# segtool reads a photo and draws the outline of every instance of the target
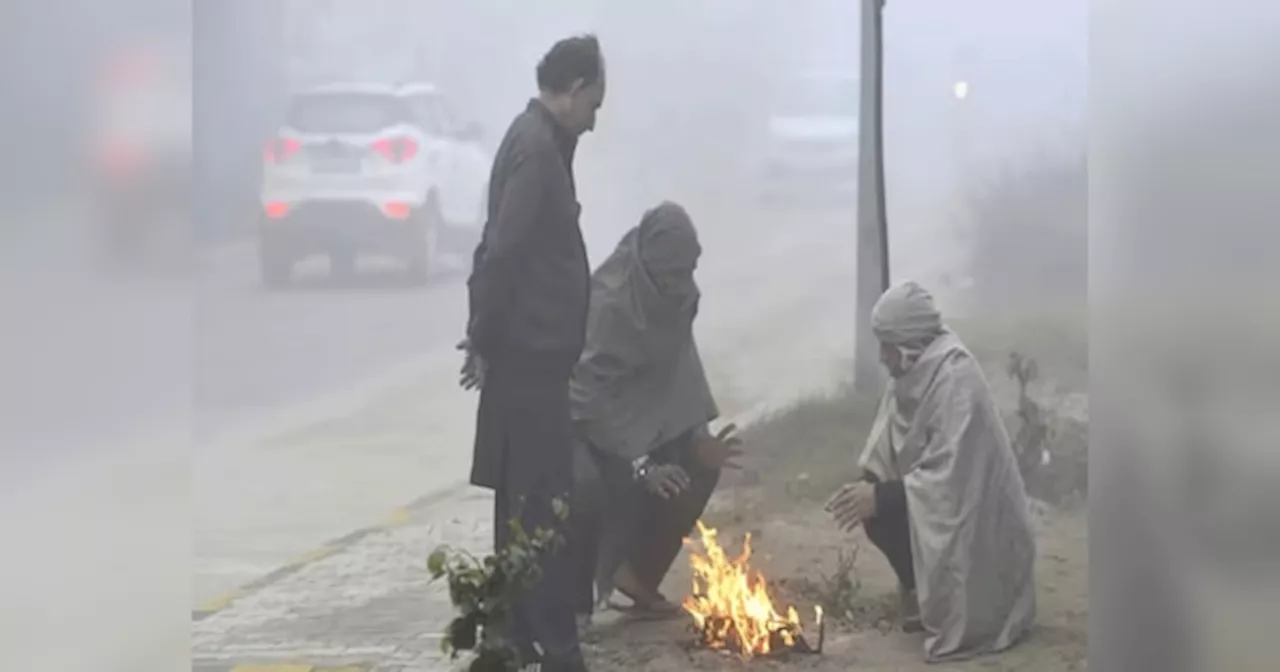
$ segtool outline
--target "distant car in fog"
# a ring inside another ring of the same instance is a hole
[[[155,261],[172,261],[181,258],[183,241],[189,236],[186,217],[189,211],[192,180],[190,47],[161,40],[134,40],[112,48],[100,62],[94,89],[90,150],[94,180],[96,232],[104,258],[116,266],[152,265]]]
[[[482,233],[492,156],[482,145],[479,125],[460,121],[443,95],[432,84],[333,83],[294,95],[278,134],[265,147],[258,235],[262,280],[270,286],[289,282],[296,262],[317,255],[328,256],[332,273],[351,274],[362,255],[398,259],[415,279],[425,280],[442,251],[469,257]]]
[[[802,73],[782,89],[766,120],[763,145],[759,163],[759,194],[767,200],[783,200],[847,196],[856,193],[858,162],[860,80],[856,73],[811,71]]]

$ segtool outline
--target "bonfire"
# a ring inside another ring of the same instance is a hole
[[[801,620],[794,606],[787,608],[785,615],[779,613],[768,593],[767,584],[763,574],[750,570],[751,534],[745,536],[741,555],[731,560],[717,541],[717,531],[699,521],[697,525],[701,549],[696,548],[693,540],[685,540],[686,546],[690,548],[693,577],[693,593],[684,600],[683,607],[693,618],[693,627],[701,645],[713,649],[736,653],[747,659],[791,651],[820,653],[822,646],[822,607],[815,607],[815,616],[819,631],[819,645],[815,648],[810,648],[803,637]]]

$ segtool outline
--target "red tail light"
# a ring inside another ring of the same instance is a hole
[[[264,207],[265,212],[270,219],[281,219],[288,215],[290,208],[289,203],[279,202],[269,202]]]
[[[388,202],[383,204],[382,208],[383,212],[388,218],[395,219],[407,219],[411,213],[411,208],[408,204],[401,202]]]
[[[275,164],[284,162],[290,159],[301,149],[302,142],[295,138],[276,138],[268,142],[264,150],[264,160],[269,163]]]
[[[407,137],[399,137],[397,138],[383,138],[372,143],[371,148],[377,153],[392,163],[402,163],[410,160],[418,154],[418,144],[414,139]]]

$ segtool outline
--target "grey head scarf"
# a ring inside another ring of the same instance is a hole
[[[914,281],[908,280],[892,287],[883,294],[873,308],[871,316],[872,331],[880,342],[897,348],[902,355],[904,368],[911,368],[925,351],[930,343],[947,332],[940,313],[930,292]]]
[[[718,413],[697,348],[692,328],[701,296],[693,276],[701,250],[695,227],[684,208],[668,201],[646,212],[640,224],[625,235],[613,253],[593,274],[585,351],[576,368],[570,387],[573,418],[596,448],[632,461],[689,431],[703,429]]]

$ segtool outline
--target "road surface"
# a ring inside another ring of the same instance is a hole
[[[305,266],[296,286],[284,291],[267,291],[259,283],[255,250],[248,242],[222,249],[207,258],[195,294],[193,328],[194,396],[192,400],[197,437],[201,442],[246,425],[263,416],[357,384],[419,354],[453,345],[463,332],[466,317],[465,294],[456,258],[447,260],[453,267],[441,269],[429,286],[417,287],[404,283],[394,268],[374,266],[345,286],[329,281],[323,261]]]
[[[465,257],[444,257],[428,286],[416,287],[404,283],[395,266],[368,259],[360,276],[345,285],[328,280],[325,260],[319,258],[299,267],[302,277],[295,287],[282,291],[266,291],[260,284],[254,243],[250,239],[201,255],[193,293],[192,338],[192,406],[196,436],[200,443],[217,443],[217,438],[262,424],[267,418],[297,409],[304,415],[317,402],[389,374],[407,360],[453,347],[464,333],[466,320]],[[578,180],[583,202],[582,226],[593,263],[601,261],[625,229],[637,222],[640,213],[600,170],[584,170]]]

